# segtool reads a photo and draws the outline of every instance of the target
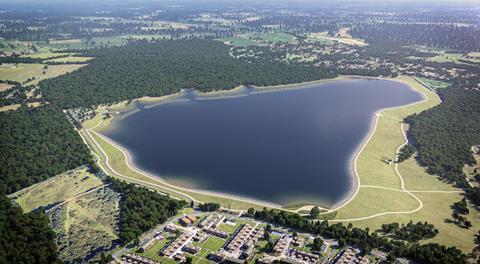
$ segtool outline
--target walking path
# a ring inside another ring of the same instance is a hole
[[[58,204],[44,211],[47,213],[52,211],[66,203],[81,197],[93,192],[94,192],[105,187],[109,186],[111,184],[103,184],[103,185],[79,194],[71,198],[64,200]]]
[[[250,203],[254,205],[273,208],[291,212],[301,213],[309,210],[314,206],[310,205],[293,210],[287,210],[278,205],[263,202],[225,194],[183,188],[178,186],[171,185],[162,179],[151,175],[134,167],[131,163],[129,154],[119,146],[108,138],[93,130],[101,124],[103,119],[93,127],[84,129],[89,139],[101,153],[104,157],[104,163],[113,174],[120,177],[131,181],[166,190],[187,198],[192,201],[201,202],[185,192],[203,195],[207,195]],[[344,219],[334,219],[328,221],[335,222],[348,222],[364,220],[384,215],[393,214],[411,214],[417,212],[423,208],[423,201],[414,193],[464,193],[460,190],[456,191],[426,190],[406,190],[404,179],[401,174],[398,167],[398,154],[401,148],[408,144],[408,139],[403,128],[403,123],[399,124],[405,142],[396,148],[397,156],[394,167],[396,176],[400,179],[400,188],[395,188],[371,185],[361,185],[359,175],[357,169],[357,162],[360,155],[363,151],[376,132],[379,120],[382,115],[380,112],[376,114],[371,133],[368,136],[357,153],[353,165],[357,182],[355,190],[351,196],[340,205],[332,209],[320,208],[324,210],[323,214],[335,212],[349,204],[357,195],[361,188],[373,188],[406,193],[418,202],[418,207],[407,211],[391,211],[383,212],[363,217]],[[100,138],[121,152],[128,168],[135,173],[162,184],[157,184],[150,181],[146,181],[127,176],[117,171],[112,167],[108,156],[92,134]],[[424,100],[407,105],[401,107],[423,103],[430,99],[424,93]],[[100,157],[91,149],[93,154],[97,157],[99,166],[105,171],[104,167],[102,166]],[[81,133],[79,133],[84,141],[87,142]],[[242,212],[242,210],[229,210]],[[387,108],[382,110],[390,109],[398,107]]]
[[[418,202],[418,206],[414,209],[407,211],[389,211],[375,214],[368,216],[355,218],[343,219],[334,219],[328,221],[335,222],[350,222],[370,219],[376,217],[384,215],[395,214],[411,214],[417,212],[423,208],[423,204],[422,200],[413,193],[463,193],[463,191],[446,191],[424,190],[419,190],[411,191],[406,189],[404,180],[398,168],[399,163],[398,162],[398,156],[400,149],[409,143],[408,139],[403,128],[403,123],[401,123],[400,126],[404,140],[404,143],[399,146],[396,151],[397,155],[394,165],[394,169],[396,174],[400,180],[400,189],[391,188],[387,187],[380,186],[366,185],[360,185],[360,187],[365,188],[376,188],[389,190],[394,191],[402,192],[406,193],[412,197]]]

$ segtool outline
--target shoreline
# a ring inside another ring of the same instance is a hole
[[[408,83],[404,81],[397,79],[389,78],[384,78],[366,77],[366,79],[371,79],[393,81],[406,85],[409,89],[421,95],[422,99],[405,105],[390,107],[383,108],[378,110],[374,112],[370,124],[369,130],[362,140],[353,152],[350,158],[349,166],[352,171],[352,175],[354,175],[352,182],[354,182],[355,188],[352,188],[352,192],[349,192],[341,201],[334,204],[331,209],[329,209],[327,213],[333,212],[338,210],[342,208],[351,202],[355,198],[359,191],[361,186],[361,180],[357,168],[358,159],[367,146],[368,144],[375,134],[376,130],[378,126],[379,119],[385,111],[407,107],[418,104],[428,101],[428,97],[424,93],[419,91],[412,86]],[[360,77],[361,80],[365,78]]]
[[[273,208],[284,210],[289,210],[285,208],[297,208],[291,211],[297,212],[305,207],[319,206],[320,209],[325,210],[322,214],[334,212],[345,206],[353,200],[358,193],[361,186],[361,181],[357,169],[357,165],[358,159],[375,133],[381,113],[387,110],[406,107],[424,102],[429,99],[423,92],[419,91],[406,81],[396,78],[389,78],[362,76],[348,76],[344,75],[336,78],[273,86],[258,87],[254,86],[255,90],[250,93],[243,93],[242,90],[247,86],[238,86],[230,90],[218,90],[204,93],[196,91],[195,94],[199,100],[209,100],[234,98],[239,96],[243,96],[294,89],[307,89],[311,85],[346,80],[379,80],[394,81],[405,85],[413,91],[421,95],[423,99],[404,105],[384,108],[376,111],[373,114],[369,129],[362,140],[352,152],[348,166],[350,171],[351,181],[351,187],[341,200],[328,206],[324,204],[314,204],[310,202],[304,202],[298,209],[293,203],[277,204],[249,197],[214,191],[203,190],[192,188],[187,188],[171,184],[165,181],[162,177],[158,176],[154,173],[148,172],[136,166],[134,159],[130,152],[125,148],[103,134],[101,132],[110,127],[113,121],[119,117],[115,115],[107,122],[109,126],[96,129],[99,124],[93,128],[97,130],[92,132],[118,149],[125,155],[127,166],[134,171],[157,180],[162,183],[171,188],[200,194],[220,197],[252,203],[261,204]],[[128,105],[121,106],[125,101],[116,104],[105,109],[114,109],[118,111],[122,117],[132,114],[139,110],[135,107],[136,103],[144,103],[143,107],[148,108],[167,103],[174,102],[185,95],[184,90],[177,93],[160,97],[144,97],[132,100]],[[416,81],[412,76],[412,81]]]
[[[253,198],[249,198],[244,196],[238,196],[231,194],[226,193],[203,190],[199,190],[192,188],[187,188],[179,186],[174,185],[169,183],[159,176],[152,173],[146,171],[140,168],[133,163],[133,157],[128,150],[116,142],[104,135],[98,132],[88,129],[88,131],[93,133],[109,144],[116,148],[124,155],[126,164],[128,168],[135,172],[147,177],[155,180],[164,185],[165,189],[171,188],[170,190],[176,192],[185,196],[190,196],[188,193],[182,193],[177,190],[179,190],[187,192],[220,197],[229,199],[242,201],[248,203],[277,209],[284,210],[281,205]],[[192,200],[198,201],[192,197]],[[111,167],[110,169],[115,172]]]

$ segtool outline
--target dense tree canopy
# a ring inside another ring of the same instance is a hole
[[[0,165],[0,192],[11,193],[65,171],[86,164],[92,163],[90,152],[77,133],[61,111],[48,106],[30,110],[24,109],[13,112],[0,113]]]
[[[183,201],[178,201],[154,191],[149,190],[149,189],[120,181],[110,177],[106,180],[111,184],[110,186],[116,191],[122,194],[122,197],[120,203],[120,228],[119,239],[122,244],[125,244],[137,238],[144,232],[159,224],[163,223],[170,217],[176,215],[178,210],[187,204]]]
[[[53,79],[45,80],[40,83],[45,99],[53,104],[66,108],[85,106],[115,102],[147,96],[160,96],[175,93],[184,88],[195,88],[202,91],[209,91],[219,89],[230,89],[243,84],[253,84],[261,86],[303,82],[333,77],[337,76],[331,70],[284,64],[280,62],[260,62],[250,63],[232,58],[228,53],[229,47],[220,42],[212,40],[177,40],[173,41],[161,41],[156,43],[140,42],[122,47],[105,48],[88,51],[84,55],[96,57],[89,65],[71,73]]]
[[[34,211],[27,214],[23,214],[21,208],[12,204],[10,200],[5,195],[0,195],[0,263],[43,263],[48,264],[61,263],[57,258],[56,246],[54,242],[55,234],[50,227],[48,217],[40,210]]]
[[[354,27],[349,31],[353,36],[366,39],[369,42],[389,42],[405,44],[419,44],[434,47],[438,47],[450,49],[454,49],[464,51],[476,51],[480,50],[480,30],[474,26],[463,26],[448,24],[437,24],[405,23],[376,23],[374,24],[362,24]]]
[[[438,233],[438,231],[433,225],[426,222],[418,222],[414,224],[411,220],[410,222],[405,225],[403,224],[401,225],[397,223],[386,224],[382,224],[381,231],[386,234],[390,234],[394,238],[401,240],[411,241],[412,242],[416,242],[423,239],[434,238]]]
[[[439,90],[439,93],[443,100],[441,104],[431,109],[425,111],[417,115],[411,116],[405,120],[410,124],[409,136],[413,139],[413,142],[419,153],[419,160],[422,165],[426,166],[428,171],[433,174],[437,174],[462,187],[467,187],[465,175],[461,172],[464,164],[471,164],[475,162],[471,153],[470,148],[480,142],[480,102],[480,94],[477,90],[464,89],[460,86]]]
[[[220,208],[220,204],[216,203],[203,203],[198,205],[200,211],[205,211],[209,212],[218,210]]]
[[[397,159],[397,162],[401,162],[411,157],[415,152],[415,148],[411,145],[408,144],[404,146],[400,149]]]
[[[350,226],[352,225],[345,226],[340,222],[329,226],[328,221],[311,221],[299,215],[299,214],[276,210],[268,210],[264,208],[262,211],[248,210],[255,211],[253,215],[249,215],[259,220],[265,221],[307,232],[338,240],[341,247],[346,244],[356,246],[367,252],[375,248],[380,248],[398,257],[406,257],[418,263],[455,263],[460,264],[467,263],[465,255],[458,249],[454,247],[447,247],[434,243],[430,243],[421,245],[400,240],[392,240],[375,232],[370,233],[368,229],[362,229]],[[426,234],[431,234],[431,225],[422,223],[419,225],[411,225],[419,227],[424,231],[427,230]]]

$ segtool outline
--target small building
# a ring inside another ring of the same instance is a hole
[[[177,228],[175,226],[171,225],[167,225],[164,227],[164,231],[172,233],[176,232]]]
[[[281,258],[279,261],[279,263],[284,264],[305,264],[302,262],[297,260],[286,258]]]
[[[223,253],[216,251],[218,252],[213,252],[208,255],[208,259],[215,262],[219,262],[223,260],[225,256],[224,253]]]
[[[156,242],[157,241],[159,241],[155,238],[153,238],[149,240],[142,244],[142,246],[138,249],[142,252],[144,252],[151,248]]]
[[[263,255],[265,256],[261,256],[263,257],[259,259],[257,261],[258,264],[269,264],[273,263],[274,259],[268,255]]]
[[[242,252],[241,257],[243,259],[248,259],[253,256],[254,252],[254,247],[252,247],[254,246],[250,247]]]
[[[228,238],[228,233],[227,233],[223,231],[211,228],[204,228],[203,231],[208,234],[216,236],[224,239]]]
[[[176,261],[180,262],[184,262],[186,261],[186,257],[182,254],[178,253],[174,255],[173,258]]]
[[[191,226],[193,222],[188,218],[187,217],[183,217],[178,220],[181,225],[186,226]]]
[[[289,244],[289,243],[286,237],[284,237],[279,239],[278,238],[277,242],[274,247],[273,250],[274,253],[282,254],[287,248]]]
[[[197,218],[195,216],[191,215],[187,215],[179,219],[179,223],[184,226],[190,226],[197,221]]]
[[[244,264],[245,262],[245,260],[237,259],[238,258],[228,257],[229,256],[225,257],[222,263],[229,264]]]
[[[197,254],[201,249],[198,247],[190,243],[190,244],[185,245],[182,249],[184,251],[193,255]]]

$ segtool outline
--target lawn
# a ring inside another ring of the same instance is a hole
[[[161,257],[158,254],[161,249],[167,244],[175,238],[175,236],[166,236],[165,239],[157,241],[153,246],[146,251],[142,253],[139,253],[139,255],[143,256],[150,259],[157,259]]]
[[[99,178],[88,172],[86,168],[80,168],[80,169],[69,171],[48,179],[44,181],[25,189],[11,195],[11,197],[15,197],[14,201],[20,205],[25,212],[28,212],[39,207],[57,203],[73,197],[95,187],[103,185]]]
[[[203,244],[201,247],[210,251],[217,251],[221,248],[222,248],[226,241],[227,240],[223,239],[213,236],[210,236]]]
[[[237,223],[236,225],[231,225],[223,223],[221,224],[219,224],[217,228],[218,229],[228,233],[230,235],[234,233],[236,229],[241,225]]]

